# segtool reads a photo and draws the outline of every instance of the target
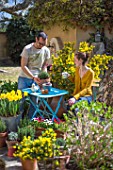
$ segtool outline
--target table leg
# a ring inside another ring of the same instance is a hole
[[[38,104],[37,105],[29,98],[30,103],[33,105],[34,108],[35,108],[35,111],[32,117],[31,120],[33,120],[33,119],[37,113],[38,113],[42,118],[45,118],[43,117],[43,114],[42,114],[43,113],[42,110],[39,109],[40,106],[40,104]],[[41,112],[42,112],[42,113]]]
[[[61,102],[63,98],[63,95],[62,97],[61,95],[56,108],[55,111],[53,111],[49,104],[47,102],[44,98],[41,99],[48,109],[52,114],[52,121],[56,118],[59,122],[59,118],[57,116],[58,111],[60,107]]]

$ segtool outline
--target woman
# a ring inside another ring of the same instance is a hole
[[[75,88],[73,94],[68,101],[68,106],[70,107],[74,104],[79,101],[84,100],[88,101],[89,104],[92,100],[92,85],[94,78],[94,73],[92,69],[88,67],[87,68],[87,64],[89,57],[90,56],[86,53],[78,52],[75,54],[74,61],[74,62],[76,66],[76,70],[74,78],[71,78],[70,76],[70,80],[72,80],[75,84]]]

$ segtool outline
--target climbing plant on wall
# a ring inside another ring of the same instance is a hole
[[[38,0],[35,4],[30,10],[29,17],[28,15],[29,22],[31,26],[36,28],[38,25],[50,27],[54,25],[55,23],[63,25],[66,28],[70,26],[71,28],[73,27],[80,26],[81,28],[85,28],[88,26],[92,26],[97,29],[102,29],[106,23],[109,27],[109,29],[112,29],[113,23],[113,13],[112,8],[113,10],[113,4],[111,0],[65,0],[59,0],[55,1],[53,0],[49,0],[41,1],[43,0]]]

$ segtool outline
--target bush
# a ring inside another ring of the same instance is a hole
[[[34,140],[35,135],[35,131],[34,127],[30,126],[26,126],[24,127],[19,128],[18,126],[18,133],[17,131],[18,135],[18,140],[21,141],[22,141],[25,135],[27,137],[30,136],[32,141],[33,140]]]
[[[13,90],[16,91],[17,89],[17,82],[13,82],[9,80],[8,82],[4,80],[5,81],[0,81],[0,93],[4,93],[9,92]]]
[[[5,122],[0,119],[0,133],[6,132],[7,128]]]
[[[81,169],[79,170],[88,169],[106,169],[106,170],[111,168],[112,170],[113,166],[113,128],[112,124],[113,118],[113,108],[109,107],[108,107],[104,104],[97,102],[93,102],[89,105],[86,101],[82,101],[78,103],[74,105],[73,105],[71,109],[75,109],[76,107],[80,110],[76,113],[76,117],[71,110],[70,112],[69,110],[68,117],[65,113],[64,117],[66,121],[62,130],[64,129],[66,130],[63,130],[67,132],[67,136],[66,140],[67,148],[71,150],[71,155],[74,160],[76,165]]]

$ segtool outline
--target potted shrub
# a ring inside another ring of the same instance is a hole
[[[24,136],[28,137],[29,135],[33,141],[35,136],[35,131],[34,127],[33,127],[29,125],[29,126],[22,127],[18,127],[18,132],[17,130],[18,136],[18,140],[21,141],[23,140]]]
[[[49,158],[53,158],[55,156],[59,156],[60,154],[58,150],[58,146],[55,144],[56,140],[56,136],[55,132],[51,129],[47,129],[41,136],[34,140],[32,140],[30,136],[28,137],[25,136],[23,140],[15,145],[16,152],[15,152],[14,156],[19,157],[20,157],[22,164],[23,168],[25,168],[27,170],[36,170],[37,161],[36,160],[40,161],[44,161],[44,162]],[[33,162],[31,163],[29,164],[29,163],[29,162]],[[31,168],[31,164],[33,165]],[[30,165],[29,166],[28,168],[28,164]],[[27,165],[26,163],[27,161]],[[25,167],[26,165],[27,167]]]
[[[5,146],[6,144],[7,132],[7,128],[5,122],[0,119],[0,148]]]
[[[6,141],[7,146],[8,150],[7,156],[8,155],[9,157],[13,157],[14,152],[16,151],[14,147],[15,144],[18,143],[18,133],[16,132],[12,132],[8,133],[8,135]]]
[[[21,119],[19,124],[17,132],[18,134],[18,141],[22,141],[25,135],[26,137],[30,136],[33,141],[34,139],[35,134],[35,130],[34,126],[31,126],[31,120],[30,120],[26,117],[23,118],[25,119]]]
[[[64,133],[58,129],[63,126],[63,121],[62,123],[60,119],[59,118],[59,122],[55,120],[54,119],[54,123],[51,119],[44,119],[40,117],[36,118],[35,118],[31,121],[31,125],[34,126],[35,130],[35,137],[39,137],[38,136],[42,135],[42,132],[49,128],[52,128],[55,132],[57,136],[55,137],[60,138],[58,137],[65,138],[66,137]]]
[[[1,93],[0,96],[0,115],[1,119],[5,121],[6,123],[6,124],[8,131],[16,131],[17,129],[17,125],[22,115],[19,113],[20,103],[20,102],[22,98],[22,92],[19,90],[16,91],[12,90],[11,92]],[[27,94],[25,91],[24,96],[27,96]]]

